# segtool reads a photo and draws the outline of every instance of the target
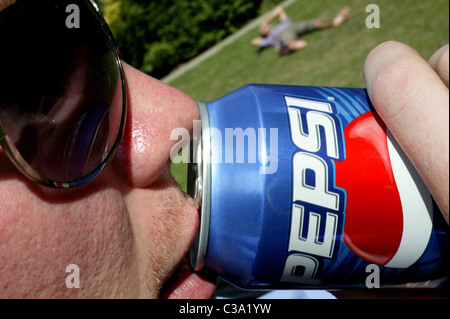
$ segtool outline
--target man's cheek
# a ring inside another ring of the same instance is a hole
[[[4,297],[49,297],[82,296],[102,297],[120,289],[110,289],[128,282],[126,270],[132,269],[133,261],[132,236],[127,215],[121,207],[102,196],[93,200],[79,201],[86,205],[72,204],[51,204],[40,202],[22,202],[9,211],[1,211],[0,236],[0,294]],[[79,285],[71,285],[78,280]],[[103,289],[107,286],[109,291]]]

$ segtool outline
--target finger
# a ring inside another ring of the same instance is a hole
[[[425,60],[423,60],[415,50],[403,44],[391,41],[380,45],[371,52],[365,61],[364,74],[369,95],[376,110],[410,159],[424,180],[448,222],[449,201],[448,197],[449,187],[449,91],[438,75]]]
[[[449,87],[449,45],[447,44],[436,52],[435,52],[431,58],[430,57],[429,63],[436,72],[440,77],[447,87]]]

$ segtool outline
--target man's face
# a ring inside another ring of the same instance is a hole
[[[267,37],[272,30],[273,29],[273,25],[271,24],[264,24],[259,27],[260,36],[261,35],[263,37]]]
[[[169,165],[170,150],[175,142],[170,140],[171,129],[182,127],[192,130],[193,120],[201,118],[196,102],[183,93],[152,78],[125,64],[124,69],[127,83],[128,105],[127,123],[123,140],[114,159],[98,177],[82,186],[68,190],[50,189],[32,182],[23,177],[0,149],[0,269],[0,298],[14,297],[18,298],[113,297],[192,297],[203,298],[210,297],[214,291],[214,285],[193,272],[186,266],[185,257],[197,231],[199,220],[191,199],[182,191],[171,177]],[[184,269],[183,274],[179,273],[166,284],[176,269]],[[79,288],[73,288],[76,279],[79,279]],[[0,9],[6,4],[0,0]]]

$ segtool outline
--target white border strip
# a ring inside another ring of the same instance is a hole
[[[416,262],[423,254],[428,244],[432,230],[432,215],[433,213],[431,196],[423,181],[406,155],[395,140],[389,130],[387,130],[387,136],[388,148],[393,172],[399,193],[403,210],[403,232],[401,242],[396,254],[385,266],[395,268],[407,268]]]

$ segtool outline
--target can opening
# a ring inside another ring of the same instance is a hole
[[[210,144],[210,136],[202,133],[209,130],[209,117],[206,103],[199,101],[202,123],[202,129],[197,132],[193,131],[193,138],[190,146],[190,156],[191,160],[188,166],[188,173],[187,192],[194,200],[195,205],[200,215],[200,226],[193,244],[190,249],[190,259],[192,267],[196,271],[202,270],[203,266],[208,244],[210,217],[210,201],[211,185]]]

